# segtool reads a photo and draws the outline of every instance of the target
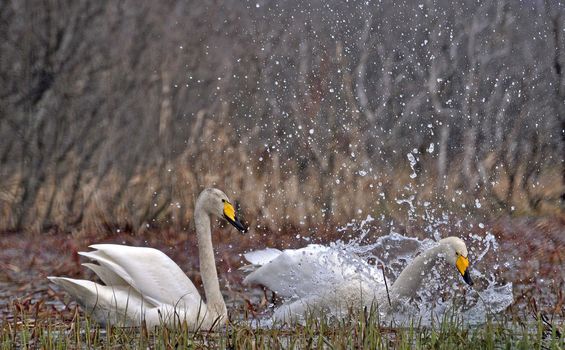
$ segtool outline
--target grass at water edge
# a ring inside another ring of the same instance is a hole
[[[10,320],[3,320],[0,330],[0,349],[26,348],[33,349],[76,349],[80,348],[133,349],[143,348],[160,349],[348,349],[356,348],[371,349],[552,349],[565,349],[564,320],[550,322],[541,314],[528,319],[515,317],[490,320],[480,326],[468,326],[455,314],[444,317],[428,326],[422,326],[417,319],[404,326],[385,326],[375,317],[377,313],[364,310],[337,321],[329,321],[312,317],[307,318],[303,325],[289,327],[280,325],[260,327],[246,320],[228,322],[227,326],[215,331],[188,332],[186,325],[175,327],[161,326],[149,331],[146,327],[115,327],[98,325],[76,309],[72,319],[66,321],[56,314],[39,315],[21,310]]]

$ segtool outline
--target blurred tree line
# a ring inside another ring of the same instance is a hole
[[[450,1],[446,0],[398,1],[240,1],[158,1],[23,0],[2,2],[0,11],[0,230],[94,228],[123,227],[135,230],[164,225],[187,227],[196,195],[205,186],[218,186],[241,201],[250,219],[259,226],[305,225],[350,219],[359,213],[394,212],[397,199],[412,195],[447,209],[450,205],[471,212],[562,212],[565,199],[565,7],[557,1]]]

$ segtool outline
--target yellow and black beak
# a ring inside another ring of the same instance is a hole
[[[456,266],[463,278],[466,283],[471,286],[473,285],[473,282],[470,275],[469,270],[469,262],[467,258],[459,254],[456,262]]]
[[[232,225],[241,232],[243,233],[247,232],[248,228],[246,227],[240,222],[235,213],[235,210],[232,204],[227,201],[224,201],[224,205],[223,214],[224,218]]]

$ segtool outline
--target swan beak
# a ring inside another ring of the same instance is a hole
[[[456,262],[456,266],[459,271],[463,277],[464,281],[469,285],[472,286],[473,284],[469,271],[469,262],[467,258],[461,255],[459,255]]]
[[[243,225],[239,220],[235,214],[235,210],[232,204],[226,201],[224,203],[224,211],[223,209],[224,218],[232,225],[241,232],[243,233],[247,232],[248,228]]]
[[[469,270],[466,270],[464,274],[463,273],[463,278],[466,283],[471,286],[474,284],[470,276]]]

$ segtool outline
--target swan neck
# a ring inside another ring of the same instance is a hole
[[[205,293],[208,310],[216,315],[210,315],[215,318],[219,316],[222,317],[227,315],[227,309],[220,290],[212,242],[210,223],[211,223],[209,214],[205,212],[198,202],[195,209],[195,222],[198,244],[200,267],[201,276]]]
[[[399,298],[409,298],[415,295],[417,291],[421,286],[425,276],[433,267],[436,263],[439,255],[443,250],[443,246],[439,245],[424,252],[415,258],[401,273],[391,288],[391,297],[398,301]]]

